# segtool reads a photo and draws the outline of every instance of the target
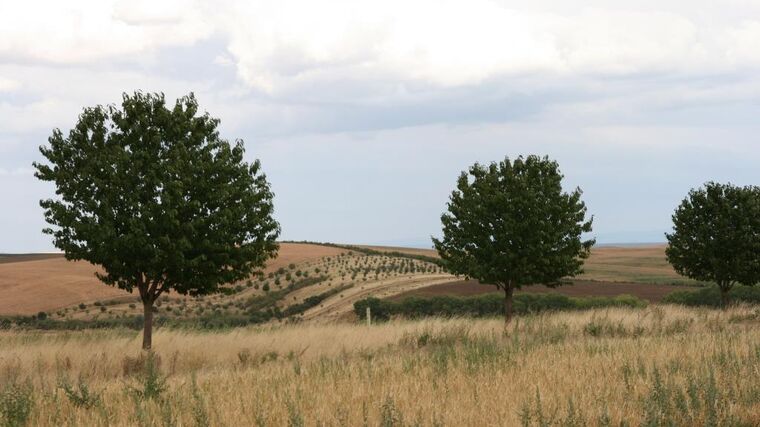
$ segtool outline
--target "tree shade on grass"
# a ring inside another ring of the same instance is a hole
[[[441,216],[444,237],[440,240],[433,238],[434,245],[449,271],[477,279],[483,283],[492,284],[505,293],[504,304],[505,321],[509,323],[513,314],[513,292],[524,286],[543,284],[552,287],[562,285],[561,279],[582,273],[583,259],[588,257],[595,240],[582,240],[582,234],[592,230],[592,219],[586,219],[586,208],[581,198],[582,191],[577,188],[570,193],[563,192],[561,174],[557,163],[546,158],[532,155],[486,165],[476,164],[460,175],[447,207],[448,211]]]
[[[218,131],[219,120],[207,114],[198,114],[198,103],[192,94],[178,99],[173,107],[167,108],[164,95],[136,93],[124,94],[121,106],[99,106],[85,109],[67,136],[55,128],[47,146],[39,148],[48,164],[35,163],[37,178],[56,184],[56,197],[41,201],[46,221],[54,227],[43,230],[53,236],[53,243],[71,260],[86,260],[103,268],[97,277],[104,283],[131,292],[136,288],[144,305],[144,350],[152,346],[153,303],[163,294],[171,291],[194,296],[218,292],[222,285],[247,278],[265,265],[265,261],[276,254],[279,225],[273,218],[273,194],[258,161],[245,162],[243,143],[239,140],[232,144],[220,137]]]
[[[720,291],[721,305],[726,307],[729,297],[729,292],[736,283],[751,287],[760,282],[760,187],[751,186],[739,187],[733,185],[708,182],[701,189],[692,189],[673,214],[674,231],[666,234],[668,245],[666,252],[667,259],[678,273],[696,280],[716,283]]]

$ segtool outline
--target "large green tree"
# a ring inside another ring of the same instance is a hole
[[[555,161],[533,155],[486,165],[476,164],[459,176],[457,187],[451,194],[447,212],[442,215],[443,236],[441,240],[433,238],[433,244],[451,272],[474,278],[483,283],[494,285],[505,293],[505,320],[508,324],[513,315],[513,292],[526,285],[543,284],[552,287],[562,284],[562,279],[581,273],[584,259],[588,257],[595,240],[583,240],[582,235],[591,231],[593,218],[586,219],[586,208],[579,188],[567,194],[562,188],[563,177]]]
[[[679,274],[698,280],[716,283],[721,292],[721,304],[725,307],[728,302],[728,293],[736,283],[752,286],[760,282],[760,187],[753,186],[739,187],[733,185],[709,182],[700,189],[692,189],[673,214],[673,233],[666,233],[668,244],[666,251],[667,259]]]
[[[67,259],[88,261],[103,268],[97,277],[106,284],[131,292],[137,290],[144,306],[144,350],[152,346],[153,304],[162,294],[172,292],[194,296],[218,292],[221,285],[240,280],[258,272],[278,249],[279,224],[273,219],[273,194],[258,161],[245,163],[243,143],[239,140],[232,144],[220,137],[218,131],[219,120],[206,113],[199,114],[197,102],[193,94],[178,99],[174,106],[167,107],[164,95],[139,93],[124,94],[121,106],[100,106],[84,109],[73,129],[66,136],[58,129],[54,130],[48,145],[39,149],[49,163],[35,164],[37,178],[56,184],[56,197],[40,201],[46,221],[53,226],[43,231],[53,236],[54,245],[64,251]]]

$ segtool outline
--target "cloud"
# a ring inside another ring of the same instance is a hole
[[[233,0],[213,3],[196,0],[86,0],[59,2],[33,0],[13,3],[0,17],[4,34],[0,41],[0,58],[68,64],[96,63],[104,59],[154,52],[162,48],[191,45],[215,36],[226,40],[227,55],[219,55],[217,64],[234,62],[239,78],[253,89],[269,94],[297,91],[306,84],[329,84],[353,79],[396,85],[396,90],[418,90],[428,85],[445,88],[480,84],[492,80],[539,74],[547,78],[575,75],[628,75],[642,73],[708,73],[760,66],[760,51],[756,47],[760,34],[760,20],[751,2],[729,0],[731,8],[721,8],[703,0],[684,5],[680,0],[630,3],[624,10],[608,2],[585,2],[586,8],[572,7],[572,3],[538,2],[532,7],[522,2],[483,0],[458,1],[444,0],[333,0],[325,3],[306,0]],[[383,92],[390,90],[387,85],[380,85]]]
[[[193,6],[191,0],[169,0],[160,2],[116,0],[101,0],[57,1],[30,0],[5,5],[0,20],[3,35],[0,39],[0,58],[19,61],[37,61],[62,64],[82,63],[150,51],[165,46],[184,45],[191,44],[208,36],[212,30],[199,9]]]
[[[17,89],[20,87],[20,83],[18,81],[6,78],[0,77],[0,93],[5,92],[9,92]]]
[[[215,19],[229,38],[229,52],[236,60],[240,78],[255,89],[271,93],[286,91],[304,83],[345,81],[361,74],[363,79],[428,84],[443,87],[476,85],[495,78],[508,78],[538,73],[548,78],[576,75],[606,75],[621,76],[644,73],[684,73],[695,74],[730,71],[738,67],[757,66],[760,54],[756,48],[760,27],[760,21],[732,19],[719,25],[706,24],[683,13],[645,8],[640,11],[598,8],[561,12],[523,9],[486,0],[461,2],[428,0],[375,2],[362,0],[338,0],[327,3],[298,0],[284,0],[279,2],[241,1],[220,12]]]

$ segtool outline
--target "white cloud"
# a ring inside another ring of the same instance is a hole
[[[18,81],[11,79],[0,77],[0,93],[3,92],[9,92],[17,89],[20,87],[20,83]]]
[[[163,46],[186,45],[207,37],[212,29],[199,9],[193,6],[191,0],[163,0],[159,2],[116,0],[95,0],[61,1],[28,0],[6,4],[0,16],[0,26],[3,30],[3,35],[0,39],[0,57],[59,63],[76,63],[149,51]]]
[[[757,65],[760,54],[756,46],[760,30],[760,21],[726,19],[719,25],[711,25],[684,13],[644,8],[640,11],[603,8],[566,11],[562,13],[508,7],[490,0],[452,1],[419,0],[415,1],[393,0],[378,2],[363,0],[339,0],[326,3],[300,0],[283,0],[278,2],[242,1],[217,15],[217,24],[229,37],[229,50],[236,60],[240,77],[254,88],[274,92],[302,83],[346,79],[360,75],[367,80],[386,80],[402,82],[420,82],[442,86],[457,86],[477,84],[489,79],[534,73],[549,75],[611,74],[616,75],[659,72],[696,73],[726,71],[737,67]]]
[[[219,56],[217,64],[233,62],[242,81],[254,89],[275,93],[299,88],[305,85],[355,80],[448,87],[474,85],[493,79],[533,74],[552,76],[597,74],[622,75],[659,72],[688,73],[720,72],[759,65],[760,16],[754,2],[729,0],[729,7],[718,7],[707,1],[687,2],[681,0],[628,2],[625,10],[609,2],[537,2],[533,5],[506,0],[385,0],[332,0],[324,3],[307,0],[234,0],[223,2],[204,2],[200,0],[106,0],[52,1],[34,0],[14,3],[0,14],[0,27],[5,31],[0,40],[0,57],[63,63],[86,63],[179,45],[189,45],[216,35],[226,41],[229,56]]]

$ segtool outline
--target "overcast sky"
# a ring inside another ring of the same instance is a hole
[[[221,119],[223,137],[245,139],[249,159],[260,158],[274,189],[277,219],[281,222],[283,239],[425,246],[440,229],[439,219],[459,172],[471,164],[535,153],[558,159],[568,187],[580,186],[595,221],[594,233],[600,242],[662,242],[672,211],[688,190],[709,180],[760,185],[760,0],[503,1],[465,0],[308,1],[29,1],[0,1],[0,252],[51,251],[50,239],[39,231],[45,226],[38,200],[51,196],[55,188],[35,181],[31,167],[54,127],[68,132],[84,106],[120,102],[121,92],[162,91],[171,99],[193,91],[204,109]]]

